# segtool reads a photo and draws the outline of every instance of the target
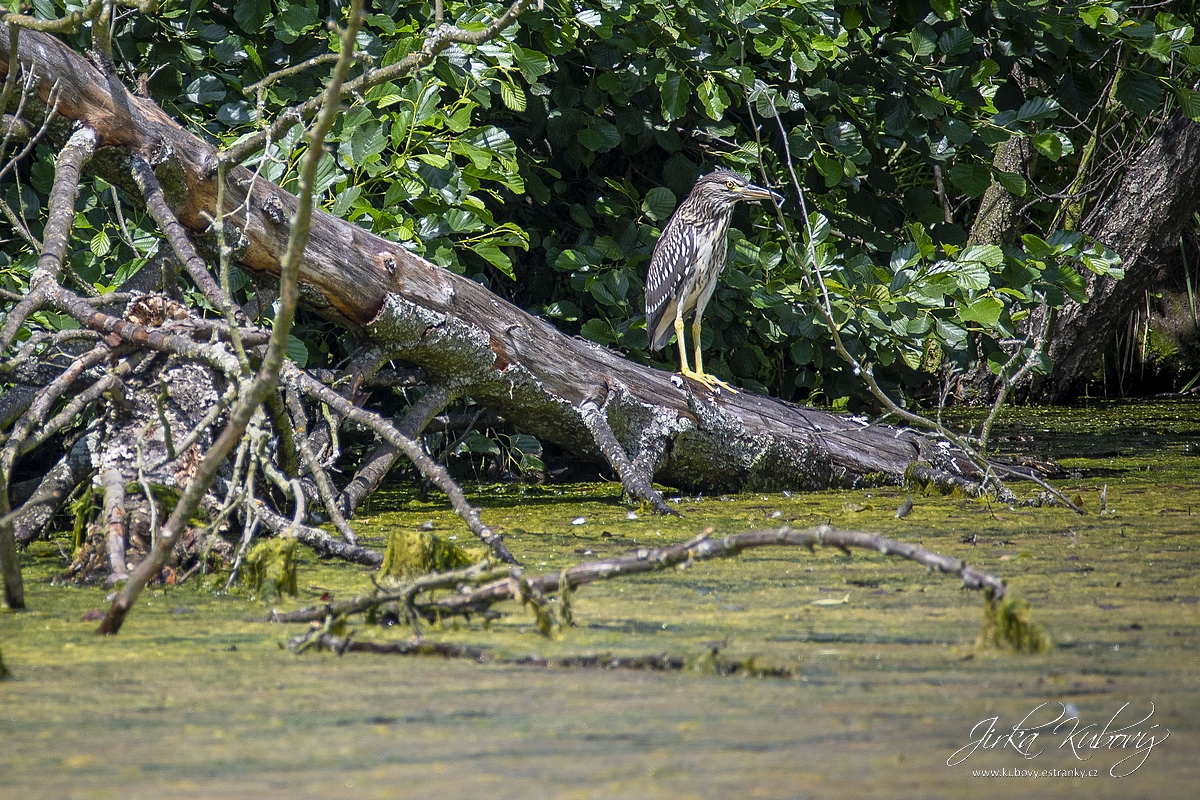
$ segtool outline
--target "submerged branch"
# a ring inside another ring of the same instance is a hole
[[[384,642],[354,641],[350,635],[340,637],[327,632],[315,631],[293,637],[288,643],[288,649],[299,651],[316,648],[342,654],[347,652],[468,659],[479,662],[567,669],[616,669],[646,671],[679,671],[687,669],[724,676],[738,675],[792,678],[796,677],[796,669],[785,666],[764,666],[755,663],[753,658],[739,661],[720,657],[718,647],[696,658],[666,654],[642,656],[619,656],[600,654],[553,657],[531,655],[511,657],[499,655],[484,648],[414,639],[398,642]]]
[[[451,596],[414,605],[426,617],[477,613],[501,601],[524,598],[529,592],[544,593],[560,591],[564,581],[573,589],[583,584],[630,575],[688,566],[696,561],[739,556],[745,550],[768,546],[833,547],[840,549],[859,548],[912,560],[932,570],[959,577],[965,588],[977,590],[989,589],[998,601],[1006,595],[1006,589],[1002,580],[968,565],[964,561],[930,551],[918,546],[866,532],[836,530],[828,525],[797,531],[788,527],[767,531],[757,531],[717,538],[705,534],[693,540],[665,548],[643,548],[628,556],[579,564],[561,571],[526,578],[511,575]],[[363,612],[390,603],[405,601],[408,590],[406,586],[396,591],[282,614],[272,614],[269,619],[276,622],[305,622]],[[465,577],[458,583],[468,583]]]

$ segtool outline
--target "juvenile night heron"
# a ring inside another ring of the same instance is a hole
[[[732,390],[726,383],[704,372],[701,353],[701,318],[726,262],[727,234],[733,209],[737,201],[784,200],[781,195],[752,184],[736,173],[720,168],[699,179],[688,196],[669,219],[653,251],[646,280],[646,324],[651,349],[657,351],[666,345],[673,331],[676,335],[681,364],[681,375],[699,381],[712,391],[717,385]],[[685,345],[684,318],[695,312],[692,331],[696,370],[689,369]]]

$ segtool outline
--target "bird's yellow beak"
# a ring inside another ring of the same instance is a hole
[[[784,197],[776,192],[754,185],[749,185],[744,187],[739,187],[738,192],[743,200],[750,202],[758,202],[764,200],[772,201],[779,206],[784,202]]]

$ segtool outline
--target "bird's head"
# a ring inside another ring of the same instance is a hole
[[[763,200],[771,200],[780,205],[784,199],[780,194],[753,184],[739,174],[727,169],[719,168],[698,180],[695,191],[701,190],[712,199],[732,205],[739,201],[758,203]]]

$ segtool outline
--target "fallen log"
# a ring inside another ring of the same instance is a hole
[[[910,466],[918,463],[927,480],[976,488],[985,477],[975,463],[931,436],[749,394],[713,394],[697,383],[624,359],[617,353],[563,333],[470,280],[443,269],[351,223],[317,211],[311,221],[311,236],[300,266],[301,299],[308,307],[345,327],[378,355],[364,377],[391,359],[423,368],[429,385],[452,388],[447,397],[468,396],[526,431],[586,458],[610,464],[633,496],[657,506],[661,505],[650,479],[704,492],[780,488],[812,489],[861,485],[865,481],[901,482]],[[90,167],[139,196],[132,178],[137,157],[151,164],[163,199],[193,241],[211,240],[210,223],[216,212],[218,151],[177,124],[151,101],[134,95],[51,35],[22,30],[15,62],[36,75],[36,94],[47,105],[53,89],[57,115],[95,130],[98,151]],[[224,188],[225,240],[235,242],[238,266],[267,281],[277,276],[297,198],[241,166],[228,169]],[[0,25],[0,77],[5,77],[10,63],[8,28]]]

